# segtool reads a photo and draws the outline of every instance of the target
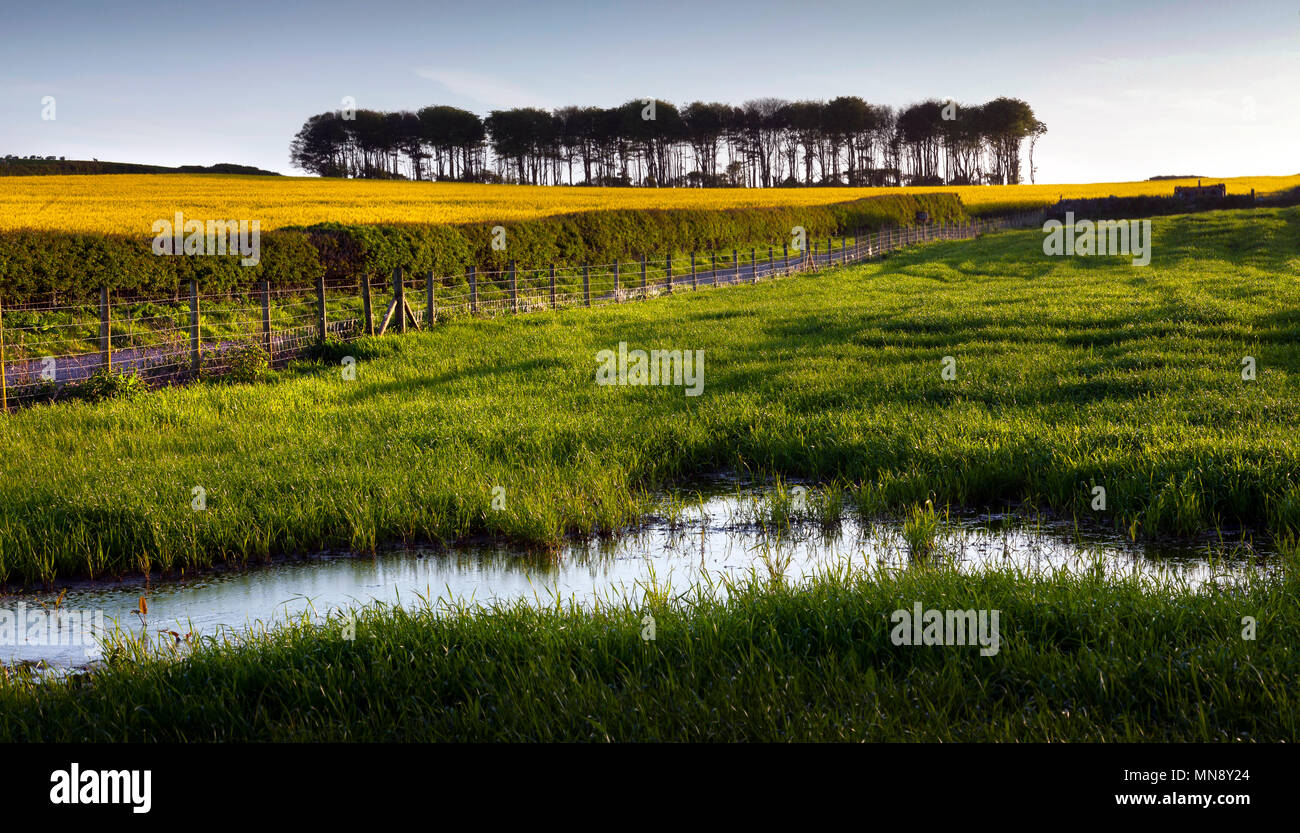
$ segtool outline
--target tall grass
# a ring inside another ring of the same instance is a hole
[[[729,470],[843,486],[841,497],[867,512],[895,511],[932,499],[937,506],[1026,501],[1142,535],[1258,525],[1283,538],[1300,533],[1300,410],[1295,379],[1300,367],[1299,211],[1279,209],[1157,218],[1151,267],[1135,268],[1124,258],[1046,258],[1039,231],[1011,232],[894,254],[883,262],[717,292],[677,294],[644,303],[485,321],[452,321],[433,330],[356,345],[357,379],[347,382],[333,363],[282,374],[270,384],[206,386],[162,391],[127,402],[56,404],[0,418],[0,580],[25,581],[257,561],[277,553],[490,535],[547,548],[568,535],[613,534],[655,511],[654,492],[701,472]],[[640,349],[698,349],[706,353],[704,394],[688,398],[681,387],[596,386],[596,353],[624,341]],[[1256,381],[1239,378],[1245,354],[1259,362]],[[957,379],[941,379],[942,357],[956,357]],[[1092,510],[1094,484],[1107,490],[1106,510]],[[192,511],[193,487],[206,489],[207,510]]]
[[[644,604],[614,601],[589,610],[565,603],[474,608],[453,602],[408,609],[371,607],[355,611],[355,639],[349,639],[344,614],[319,627],[305,620],[243,638],[182,644],[183,661],[117,651],[110,665],[99,672],[40,684],[13,674],[0,681],[0,741],[428,741],[432,740],[693,741],[703,740],[1158,741],[1285,741],[1300,734],[1299,614],[1294,574],[1263,575],[1233,588],[1155,587],[1142,578],[1105,581],[1097,571],[1032,575],[1003,570],[965,576],[941,565],[918,564],[907,570],[854,570],[845,563],[798,584],[756,572],[746,580],[669,588],[650,581]],[[998,610],[1000,651],[983,657],[976,645],[895,645],[890,636],[893,610],[929,609]],[[1243,638],[1243,616],[1259,622],[1255,640]],[[655,639],[643,639],[648,615],[654,619]]]
[[[938,537],[940,529],[940,521],[931,501],[927,501],[923,506],[914,506],[907,514],[902,525],[902,536],[908,548],[909,556],[916,559],[926,559],[936,554],[938,545]]]

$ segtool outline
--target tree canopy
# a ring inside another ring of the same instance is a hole
[[[613,108],[571,106],[550,110],[528,107],[492,111],[485,117],[451,106],[427,106],[415,112],[342,111],[313,115],[291,142],[291,161],[300,169],[323,176],[562,184],[716,187],[1017,183],[1021,181],[1021,156],[1028,139],[1031,177],[1033,144],[1047,129],[1024,100],[1000,97],[979,106],[930,99],[900,109],[869,103],[858,96],[841,96],[828,101],[758,98],[739,105],[695,101],[681,108],[659,99],[632,100]]]

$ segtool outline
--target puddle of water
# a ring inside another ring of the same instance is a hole
[[[854,564],[905,567],[910,559],[898,524],[860,524],[847,517],[834,531],[804,525],[776,534],[750,522],[756,496],[733,493],[706,497],[634,533],[614,540],[572,544],[554,556],[532,555],[505,547],[397,550],[372,557],[327,556],[171,581],[125,581],[68,590],[58,610],[77,619],[59,625],[41,607],[52,603],[56,594],[40,593],[0,598],[0,663],[43,662],[55,668],[81,667],[99,655],[92,633],[104,625],[139,633],[141,620],[134,612],[141,594],[148,596],[148,629],[212,635],[261,623],[272,624],[309,612],[320,618],[331,611],[378,602],[413,605],[418,599],[472,601],[478,604],[524,600],[545,603],[558,597],[584,603],[600,600],[640,599],[651,580],[678,593],[706,577],[740,579],[779,571],[794,583],[848,558]],[[1079,534],[1064,524],[1007,525],[1004,517],[976,516],[948,520],[939,536],[941,555],[962,570],[1014,567],[1029,572],[1101,568],[1114,577],[1139,573],[1157,580],[1196,586],[1208,581],[1233,582],[1260,568],[1251,557],[1211,557],[1209,547],[1154,548],[1098,533]]]

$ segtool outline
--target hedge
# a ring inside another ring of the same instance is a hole
[[[383,279],[398,265],[415,274],[433,273],[455,280],[470,264],[485,270],[501,270],[513,259],[521,269],[538,269],[554,264],[602,263],[675,253],[777,246],[790,241],[793,227],[803,226],[810,244],[830,236],[913,224],[919,211],[927,213],[932,222],[966,219],[965,210],[956,194],[897,194],[821,206],[730,209],[620,210],[596,211],[505,223],[506,251],[492,249],[494,224],[428,225],[350,225],[328,224],[261,232],[260,263],[242,267],[239,255],[159,256],[152,252],[151,239],[120,235],[32,231],[0,232],[0,292],[7,301],[90,299],[102,285],[116,292],[145,295],[171,294],[194,278],[205,292],[222,292],[249,287],[266,278],[274,286],[309,286],[323,273],[329,280],[355,280],[362,274]]]

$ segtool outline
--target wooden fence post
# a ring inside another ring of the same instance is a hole
[[[647,262],[645,254],[642,254],[640,263],[641,279],[642,297],[646,296],[647,282]]]
[[[738,282],[740,276],[738,254],[737,250],[733,249],[732,254],[733,272],[733,276],[729,283],[733,284]]]
[[[270,316],[270,297],[269,280],[263,279],[260,287],[262,319],[262,337],[263,347],[269,359],[273,359],[273,351]]]
[[[783,270],[785,274],[789,274],[790,270],[789,255],[789,243],[783,243]]]
[[[756,247],[751,247],[751,283],[756,283],[757,279],[757,270]]]
[[[371,289],[369,281],[369,274],[363,274],[362,279],[363,321],[364,331],[365,335],[375,335],[371,294]]]
[[[431,329],[436,318],[435,276],[431,269],[427,275],[426,284],[426,314],[425,325],[426,329]]]
[[[517,288],[517,282],[516,261],[511,260],[509,266],[509,287],[511,308],[512,314],[517,314],[519,310]]]
[[[101,286],[100,290],[99,313],[100,322],[99,341],[101,356],[101,363],[111,372],[112,366],[111,332],[108,293],[106,286]],[[192,297],[195,283],[191,280]],[[196,305],[197,301],[193,299],[192,304]]]
[[[478,306],[476,272],[475,267],[471,265],[467,269],[467,274],[470,296],[470,310],[471,314],[477,314]]]
[[[404,293],[404,287],[403,270],[401,266],[394,267],[392,278],[394,294],[394,303],[393,312],[396,316],[397,333],[406,333],[406,303]]]
[[[619,297],[620,285],[620,270],[621,264],[616,256],[616,259],[614,264],[613,281],[613,290],[615,303],[621,300]]]
[[[698,289],[698,276],[696,260],[696,254],[693,250],[691,254],[691,265],[692,287],[693,291]]]
[[[323,344],[327,336],[327,317],[325,299],[325,293],[324,276],[322,272],[317,279],[317,295],[318,307],[317,311],[318,317],[318,337]]]
[[[553,263],[550,268],[549,279],[550,277],[550,298],[552,310],[557,309],[557,289],[556,268]]]
[[[0,408],[7,414],[7,367],[5,362],[3,324],[3,316],[2,303],[0,303]]]
[[[199,372],[201,364],[201,354],[199,314],[199,302],[197,286],[197,281],[191,279],[189,283],[190,303],[190,332],[192,369],[195,373]],[[102,296],[102,306],[107,311],[107,295],[105,290]],[[111,368],[111,359],[109,364]]]
[[[583,288],[584,306],[589,307],[591,306],[590,286],[589,277],[589,264],[585,263],[583,265]]]
[[[666,260],[666,293],[671,295],[673,287],[672,266],[672,257],[669,253]]]
[[[769,278],[774,271],[774,248],[771,246],[769,246],[768,271]]]

